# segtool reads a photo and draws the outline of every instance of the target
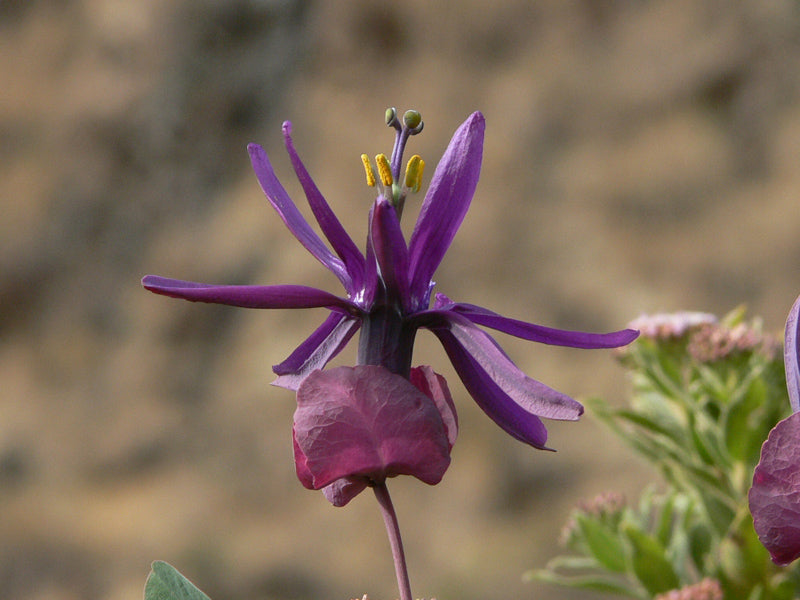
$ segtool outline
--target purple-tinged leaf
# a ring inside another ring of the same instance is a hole
[[[546,344],[586,349],[614,348],[627,345],[638,337],[639,331],[628,329],[603,334],[556,329],[505,317],[482,307],[470,304],[452,302],[445,294],[436,294],[435,308],[439,310],[449,310],[464,316],[476,324],[488,327],[519,338]]]
[[[334,250],[344,263],[352,279],[353,289],[347,289],[348,293],[352,293],[363,285],[365,259],[328,204],[311,177],[295,149],[291,135],[292,128],[290,122],[286,121],[283,125],[283,132],[286,149],[297,177],[302,186],[310,207],[322,231]]]
[[[191,301],[211,303],[250,308],[270,309],[281,308],[316,308],[321,307],[336,308],[355,313],[358,309],[349,301],[319,289],[305,286],[293,285],[260,286],[238,285],[216,285],[199,283],[148,275],[142,279],[142,285],[150,291],[162,295]]]
[[[457,129],[435,171],[409,242],[410,274],[410,291],[415,304],[420,305],[427,301],[430,282],[453,239],[467,212],[476,188],[480,173],[485,123],[483,115],[476,111]]]
[[[342,260],[334,255],[314,231],[302,215],[276,176],[266,153],[260,145],[250,144],[248,148],[253,168],[260,185],[265,195],[287,227],[304,247],[339,279],[348,292],[354,290],[352,278]]]
[[[800,557],[800,413],[795,413],[777,424],[770,433],[762,448],[761,459],[754,473],[753,484],[749,492],[749,505],[759,539],[769,552],[774,563],[785,566]]]

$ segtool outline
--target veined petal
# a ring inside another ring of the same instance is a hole
[[[414,316],[414,320],[424,327],[430,328],[441,339],[440,330],[446,330],[458,344],[459,348],[467,353],[476,366],[479,366],[496,385],[527,412],[545,418],[560,420],[577,420],[583,412],[583,406],[573,399],[525,375],[516,366],[492,338],[464,317],[453,312],[431,310]],[[451,352],[453,344],[447,344],[445,349]]]
[[[327,268],[337,276],[349,294],[354,291],[353,281],[343,261],[334,255],[314,231],[302,215],[276,176],[266,153],[260,145],[250,144],[248,148],[253,168],[260,185],[265,195],[287,227],[303,246]]]
[[[374,205],[370,227],[370,237],[376,260],[380,270],[380,275],[385,284],[388,300],[398,302],[405,309],[409,307],[408,252],[405,241],[395,209],[384,198],[379,198]]]
[[[302,483],[306,486],[310,476],[313,489],[320,489],[344,477],[364,478],[368,481],[382,482],[385,478],[403,474],[412,475],[432,486],[440,481],[450,462],[448,435],[436,403],[406,379],[379,366],[360,365],[312,372],[298,389],[294,422],[295,456],[300,458],[297,471]]]
[[[639,331],[628,329],[603,334],[556,329],[505,317],[482,307],[470,304],[453,302],[443,294],[436,294],[435,308],[439,310],[449,310],[464,316],[473,323],[484,326],[527,340],[553,345],[587,349],[614,348],[626,345],[638,337]]]
[[[799,323],[797,318],[800,313],[800,297],[797,298],[791,309],[787,319],[785,333],[784,357],[787,386],[791,405],[794,412],[800,411],[800,365],[798,365],[798,344],[800,341],[798,334]]]
[[[485,124],[483,115],[476,111],[457,129],[434,173],[409,243],[410,276],[410,291],[415,303],[420,304],[427,300],[430,282],[436,269],[444,256],[465,216],[475,191],[480,174]]]
[[[319,307],[338,308],[353,313],[358,310],[350,301],[321,290],[311,287],[296,285],[256,286],[244,285],[215,285],[192,282],[147,275],[142,280],[142,285],[148,290],[161,295],[192,301],[221,304],[240,307],[269,309],[278,308],[315,308]]]
[[[352,293],[363,285],[365,260],[362,254],[352,239],[347,233],[314,182],[295,149],[291,135],[291,123],[287,120],[282,126],[286,150],[299,181],[304,191],[310,207],[323,233],[330,243],[332,248],[343,261],[352,279],[354,290],[347,290]]]
[[[279,377],[273,381],[273,385],[296,391],[300,384],[311,371],[318,369],[323,369],[326,364],[341,351],[359,328],[361,323],[357,318],[338,312],[332,312],[325,321],[280,364],[273,366],[273,370]]]
[[[478,405],[493,421],[511,436],[538,449],[549,450],[545,445],[547,438],[547,430],[540,419],[522,406],[501,389],[487,372],[458,341],[448,329],[434,329],[433,331],[440,340],[465,387]]]

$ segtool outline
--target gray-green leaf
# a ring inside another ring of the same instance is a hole
[[[151,567],[151,571],[146,582],[144,593],[144,600],[210,600],[209,598],[173,567],[164,561],[154,561]]]

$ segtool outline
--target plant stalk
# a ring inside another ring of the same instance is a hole
[[[380,506],[385,525],[389,539],[393,557],[400,595],[400,600],[412,600],[410,585],[403,547],[397,517],[385,481],[377,484],[373,488],[374,492]]]

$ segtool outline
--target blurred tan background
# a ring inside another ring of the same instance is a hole
[[[0,596],[12,600],[139,599],[151,559],[173,562],[216,600],[394,598],[396,586],[381,517],[369,493],[338,510],[296,482],[291,453],[292,394],[269,386],[271,371],[322,319],[325,313],[247,311],[172,301],[143,292],[138,281],[145,272],[219,283],[302,283],[338,291],[337,282],[292,239],[261,194],[244,148],[251,140],[266,146],[288,191],[303,200],[281,145],[281,121],[292,119],[297,146],[318,184],[355,238],[363,240],[372,192],[364,186],[359,154],[391,151],[392,134],[382,123],[386,106],[421,110],[426,131],[410,143],[429,164],[428,178],[455,127],[473,110],[483,110],[487,123],[483,174],[471,211],[436,277],[441,292],[512,316],[554,326],[598,331],[619,328],[642,312],[693,309],[722,314],[744,302],[776,332],[800,287],[800,16],[796,1],[753,0],[738,2],[553,0],[537,2],[378,2],[243,0],[1,0],[0,16],[0,371]],[[432,336],[422,333],[416,362],[432,364],[449,378],[463,422],[452,467],[436,489],[411,479],[392,481],[416,596],[455,600],[590,597],[521,581],[521,574],[558,553],[557,534],[572,504],[613,487],[633,496],[656,477],[590,419],[550,428],[555,454],[534,451],[506,437],[471,402]],[[504,346],[527,373],[577,397],[600,393],[620,403],[627,385],[611,353],[547,348],[503,338]]]

